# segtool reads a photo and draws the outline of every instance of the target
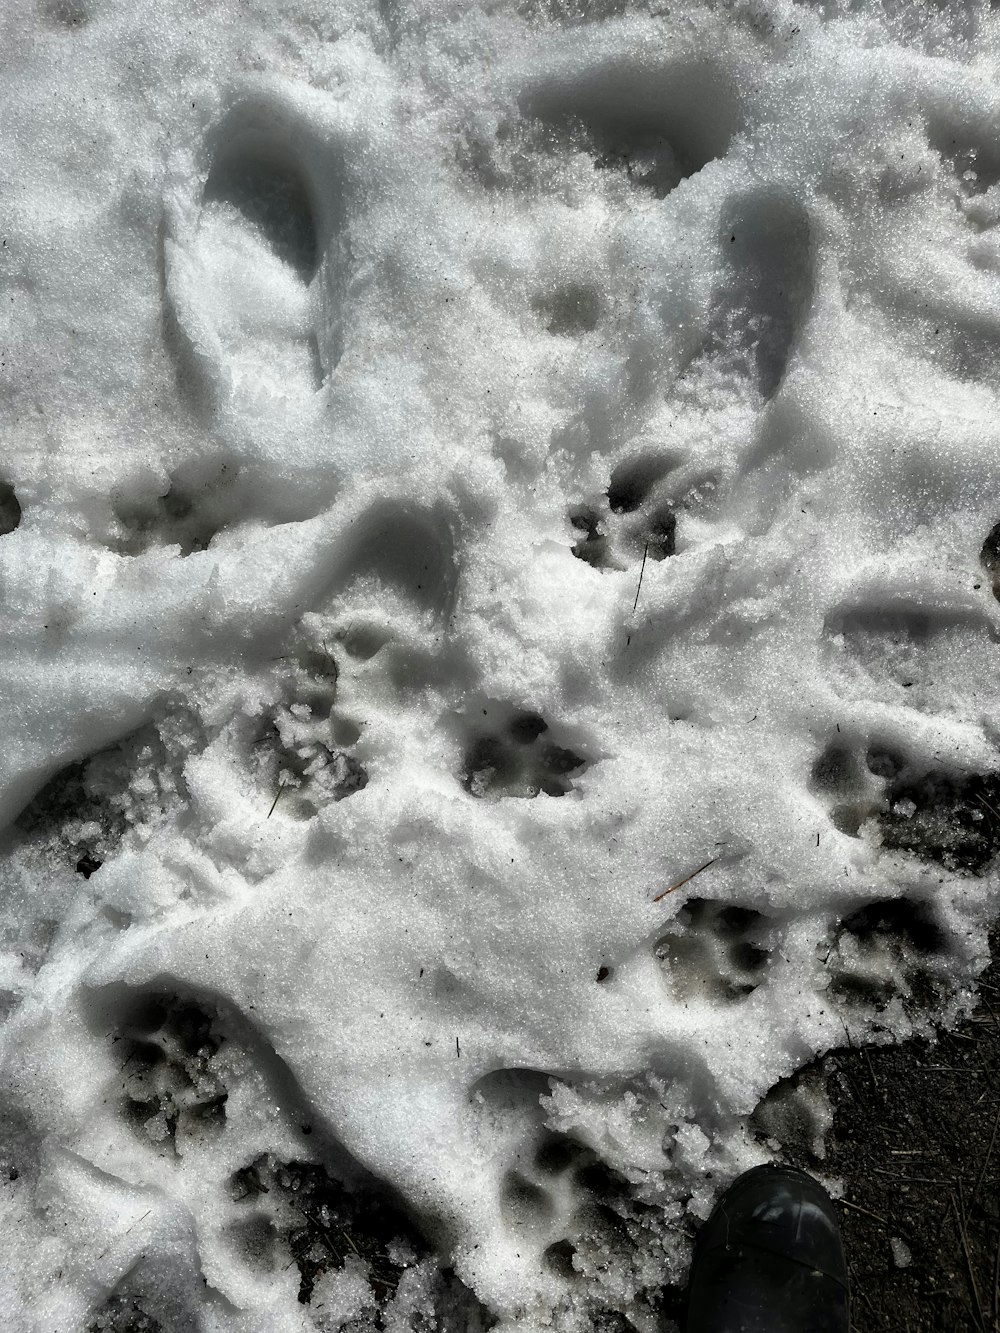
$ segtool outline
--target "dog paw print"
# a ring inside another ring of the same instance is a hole
[[[539,1139],[529,1160],[507,1171],[502,1182],[500,1204],[504,1223],[518,1238],[519,1244],[535,1245],[543,1267],[566,1282],[577,1277],[574,1260],[579,1244],[579,1234],[588,1203],[588,1168],[592,1172],[598,1160],[596,1155],[572,1139],[547,1131]]]
[[[851,837],[860,837],[861,826],[881,808],[884,798],[884,784],[876,770],[889,762],[888,754],[873,756],[871,765],[865,763],[853,747],[838,737],[827,745],[813,764],[808,785],[810,791],[827,806],[830,821],[839,832]]]
[[[163,1326],[158,1320],[148,1313],[138,1299],[118,1294],[112,1294],[94,1315],[86,1333],[162,1333]]]
[[[137,1131],[154,1145],[166,1145],[178,1152],[188,1138],[201,1137],[225,1124],[228,1093],[216,1058],[223,1042],[216,1018],[197,1004],[166,995],[148,997],[131,1015],[114,1041],[121,1058],[121,1092],[124,1112]]]
[[[676,460],[668,455],[648,452],[625,460],[614,469],[606,493],[598,503],[577,506],[570,511],[569,522],[578,535],[571,549],[574,556],[598,569],[624,569],[645,558],[662,561],[676,552],[677,508],[660,494],[662,479],[673,469]]]
[[[308,1305],[318,1280],[327,1272],[340,1270],[352,1259],[362,1264],[375,1307],[382,1309],[395,1293],[402,1272],[425,1252],[426,1247],[402,1211],[370,1181],[358,1190],[330,1174],[323,1165],[310,1161],[283,1161],[266,1153],[233,1173],[230,1193],[238,1215],[231,1229],[231,1240],[264,1267],[282,1267],[293,1261],[299,1272],[299,1301]]]
[[[585,756],[554,738],[548,724],[539,714],[494,704],[481,709],[485,724],[476,727],[468,740],[462,771],[463,786],[474,797],[535,797],[541,794],[560,797],[574,790],[574,779],[580,776],[588,765]]]
[[[110,541],[111,548],[122,555],[138,555],[154,547],[177,546],[182,557],[207,549],[213,537],[245,515],[242,492],[238,486],[238,467],[220,462],[217,466],[176,469],[168,479],[165,487],[150,483],[142,487],[133,487],[112,497],[112,509],[115,525]]]
[[[682,1000],[722,1004],[733,1003],[751,994],[766,978],[773,942],[773,924],[765,917],[752,909],[705,899],[689,899],[655,947],[655,955],[661,965],[667,986],[673,995]]]
[[[984,541],[980,553],[980,561],[983,568],[990,576],[994,596],[1000,601],[1000,521],[991,528]]]
[[[131,830],[150,828],[167,819],[180,807],[186,791],[183,771],[187,756],[203,747],[204,739],[199,721],[194,715],[177,708],[156,722],[141,727],[114,745],[58,770],[21,811],[14,824],[15,831],[38,850],[44,849],[88,880],[119,847]]]
[[[928,904],[901,897],[874,901],[850,914],[839,925],[822,963],[830,978],[829,989],[839,999],[858,1005],[884,1005],[896,994],[910,995],[945,947],[946,936]]]
[[[542,1101],[552,1090],[553,1079],[542,1071],[524,1068],[499,1069],[477,1081],[469,1098],[487,1123],[499,1152],[508,1164],[500,1180],[499,1211],[504,1227],[515,1238],[519,1253],[533,1253],[546,1271],[566,1281],[579,1277],[573,1259],[585,1237],[594,1238],[597,1216],[617,1200],[625,1183],[613,1175],[594,1151],[570,1136],[548,1129]]]
[[[921,772],[918,763],[889,744],[874,740],[864,753],[839,737],[826,747],[814,764],[809,783],[811,792],[830,803],[829,817],[838,831],[857,838],[869,821],[878,834],[883,848],[938,863],[951,872],[980,876],[989,869],[1000,850],[1000,773],[957,774],[934,770]]]
[[[928,861],[933,861],[956,873],[981,877],[991,868],[1000,849],[1000,772],[960,775],[931,771],[918,776],[909,767],[903,767],[887,782],[885,807],[876,818],[883,848],[901,851]]]
[[[366,787],[369,776],[352,749],[361,736],[357,725],[335,712],[338,665],[325,640],[301,643],[296,652],[283,659],[283,701],[270,710],[256,755],[262,783],[281,801],[282,813],[305,819],[312,816],[324,805],[347,798]]]

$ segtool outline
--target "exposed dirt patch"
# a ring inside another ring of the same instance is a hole
[[[785,1153],[809,1171],[843,1178],[846,1188],[840,1211],[852,1282],[852,1326],[856,1333],[996,1333],[1000,1324],[1000,938],[994,938],[993,961],[981,981],[982,1000],[976,1013],[953,1033],[942,1033],[935,1043],[917,1039],[898,1047],[842,1050],[820,1062],[817,1073],[826,1074],[835,1117],[827,1142],[828,1160],[820,1165],[804,1149]]]

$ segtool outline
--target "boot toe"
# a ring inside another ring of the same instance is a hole
[[[738,1178],[722,1198],[699,1236],[698,1247],[703,1252],[719,1246],[751,1246],[818,1270],[846,1285],[847,1269],[837,1216],[829,1196],[811,1176],[790,1167],[766,1165],[751,1170]]]
[[[697,1238],[690,1279],[687,1333],[848,1333],[848,1273],[835,1209],[828,1195],[812,1177],[787,1166],[764,1166],[752,1170],[737,1179],[721,1199]]]

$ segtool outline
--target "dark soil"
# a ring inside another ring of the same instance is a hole
[[[980,1009],[953,1033],[942,1033],[934,1044],[919,1039],[898,1047],[841,1050],[821,1063],[836,1114],[825,1163],[799,1161],[806,1169],[843,1178],[846,1187],[840,1210],[852,1284],[852,1328],[858,1333],[999,1333],[1000,1325],[1000,946],[995,938],[992,963],[982,979]],[[891,1238],[902,1241],[913,1257],[907,1267],[894,1263]]]

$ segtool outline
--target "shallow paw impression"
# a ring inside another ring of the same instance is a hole
[[[773,397],[783,379],[800,329],[808,314],[812,293],[811,232],[806,214],[796,202],[755,192],[731,199],[720,220],[719,244],[722,255],[722,275],[713,298],[706,346],[695,364],[734,385],[747,381],[764,400]]]
[[[661,965],[668,988],[680,1000],[714,1003],[732,1003],[749,995],[765,980],[773,944],[773,925],[766,917],[752,909],[706,899],[688,899],[655,947],[655,954]]]
[[[517,710],[501,703],[493,703],[480,709],[480,717],[469,719],[469,734],[461,776],[464,788],[475,797],[510,797],[563,796],[574,789],[576,780],[588,766],[587,758],[554,737],[548,723],[538,713]]]
[[[117,496],[112,498],[112,510],[117,526],[111,538],[111,548],[124,555],[138,555],[157,546],[178,546],[182,557],[207,549],[213,538],[233,521],[239,508],[239,499],[232,493],[239,469],[224,462],[214,469],[193,471],[180,469],[171,476],[168,488],[161,494],[150,492]]]
[[[68,764],[52,776],[18,815],[14,826],[28,847],[52,849],[60,860],[88,880],[132,830],[149,830],[178,810],[186,796],[183,768],[187,755],[203,744],[200,726],[194,716],[179,710],[131,733],[116,744],[85,759]]]
[[[607,63],[568,83],[555,76],[526,88],[518,101],[525,120],[519,127],[523,143],[537,154],[580,154],[589,159],[595,171],[621,174],[631,186],[660,200],[713,159],[724,153],[738,120],[735,102],[721,72],[705,60],[657,71],[623,61]]]
[[[613,470],[606,493],[597,502],[577,506],[570,510],[569,521],[578,535],[571,549],[574,556],[598,569],[624,569],[646,558],[662,561],[676,552],[677,507],[663,498],[660,483],[677,463],[671,455],[645,452],[626,459]]]
[[[113,1041],[121,1060],[122,1110],[137,1132],[154,1145],[182,1151],[187,1142],[218,1130],[225,1123],[228,1094],[216,1059],[224,1039],[217,1016],[197,1004],[167,994],[147,995],[125,1020]]]

